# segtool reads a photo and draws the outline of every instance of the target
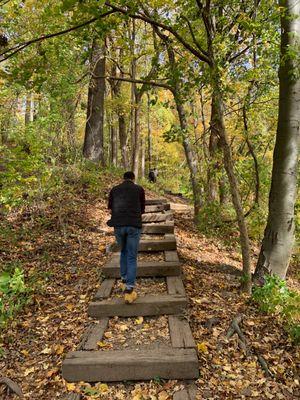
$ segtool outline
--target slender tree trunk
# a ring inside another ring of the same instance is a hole
[[[244,280],[241,288],[248,292],[251,292],[251,273],[250,250],[249,238],[240,195],[239,190],[238,182],[234,172],[234,169],[231,150],[224,122],[224,111],[223,100],[218,88],[221,86],[216,83],[216,87],[214,87],[213,99],[214,103],[213,107],[215,111],[214,118],[214,128],[218,134],[223,152],[223,160],[229,183],[233,203],[237,217],[238,226],[239,226],[241,248],[243,259],[243,268]],[[212,82],[219,82],[214,75],[213,77]]]
[[[95,162],[99,162],[103,165],[105,165],[104,149],[104,109],[105,87],[105,78],[98,78],[101,76],[105,76],[105,67],[106,63],[105,54],[105,44],[101,47],[96,39],[93,40],[91,59],[91,68],[92,74],[90,81],[88,92],[87,121],[86,122],[85,135],[83,151],[84,156],[90,160]]]
[[[115,128],[113,119],[111,118],[110,128],[111,138],[110,137],[111,147],[110,155],[111,157],[111,165],[114,165],[112,166],[117,167],[117,155],[118,157],[117,151],[118,147],[117,132],[116,128]]]
[[[143,137],[141,140],[141,177],[144,178],[145,176],[145,140]]]
[[[184,132],[183,145],[187,162],[189,169],[193,192],[194,202],[194,207],[195,217],[198,215],[202,205],[201,190],[198,177],[198,170],[197,159],[195,154],[190,143],[190,141],[186,133],[187,131],[187,121],[183,106],[181,102],[178,98],[176,94],[179,91],[174,92],[174,97],[179,118],[181,130]]]
[[[140,132],[140,96],[136,95],[135,100],[136,98],[134,113],[134,135],[133,140],[134,138],[132,153],[132,169],[135,175],[136,179],[138,179],[139,171],[139,163],[140,147],[141,143]]]
[[[31,121],[32,123],[33,118],[32,117],[32,113],[31,109],[32,103],[31,98],[32,96],[31,92],[26,95],[25,108],[25,126],[27,126]]]
[[[148,155],[148,170],[149,172],[152,167],[152,133],[151,129],[150,112],[150,96],[148,92],[147,95],[147,99],[148,97],[147,106],[147,141],[148,147],[147,145]]]
[[[269,200],[269,213],[256,270],[254,276],[254,280],[263,282],[265,274],[275,274],[285,279],[294,242],[294,227],[295,223],[294,208],[296,199],[297,181],[297,171],[299,155],[300,141],[299,129],[300,121],[300,81],[298,71],[297,58],[293,53],[299,47],[300,29],[300,2],[295,0],[280,1],[280,6],[284,7],[281,16],[281,61],[279,71],[280,92],[279,97],[279,112],[275,148],[274,147],[272,178]]]

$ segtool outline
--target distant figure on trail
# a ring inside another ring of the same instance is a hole
[[[132,171],[124,172],[124,181],[120,184],[112,188],[109,195],[108,208],[111,212],[111,219],[106,223],[114,228],[115,236],[118,244],[121,248],[120,265],[120,273],[124,291],[124,299],[126,303],[131,304],[136,300],[137,294],[134,290],[136,277],[137,261],[137,257],[140,238],[142,225],[142,215],[145,211],[145,193],[142,187],[134,183],[135,179],[135,175]]]
[[[156,183],[158,174],[158,172],[157,168],[153,168],[155,169],[150,169],[148,177],[149,181],[153,183]]]

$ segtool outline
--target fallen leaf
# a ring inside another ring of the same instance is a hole
[[[208,348],[205,342],[201,342],[203,343],[198,343],[197,346],[198,351],[203,353],[207,353],[208,352]]]
[[[135,319],[135,323],[138,325],[141,325],[142,324],[144,320],[143,317],[137,317],[139,318]]]

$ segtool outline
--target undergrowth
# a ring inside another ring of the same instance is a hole
[[[255,303],[257,304],[260,311],[266,313],[270,313],[278,316],[282,321],[284,327],[296,344],[300,344],[300,294],[295,291],[288,289],[285,281],[274,275],[266,276],[264,286],[260,287],[254,287],[252,297]]]

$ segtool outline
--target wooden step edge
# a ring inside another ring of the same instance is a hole
[[[97,382],[102,381],[109,382],[129,380],[151,380],[158,376],[163,379],[197,379],[199,375],[197,352],[193,349],[166,349],[139,350],[120,350],[94,351],[88,352],[80,351],[68,353],[62,365],[62,375],[65,380],[71,382],[78,382],[82,381],[89,382]]]
[[[189,384],[191,385],[187,385],[187,387],[179,391],[175,392],[173,396],[173,400],[196,400],[197,392],[197,386],[194,384]]]
[[[110,296],[116,281],[116,280],[111,278],[109,279],[104,279],[96,293],[93,300],[95,301],[107,298]]]
[[[81,341],[77,347],[76,351],[83,350],[95,350],[99,349],[97,343],[102,340],[104,333],[107,328],[109,320],[109,318],[101,318],[98,323],[93,323],[89,325],[89,326],[84,333],[82,338]]]
[[[187,320],[182,316],[174,315],[170,315],[168,318],[170,337],[173,348],[196,348],[196,344],[194,340],[190,326]]]
[[[181,314],[185,309],[187,305],[187,298],[183,296],[164,294],[162,295],[146,295],[138,298],[133,304],[125,304],[123,298],[116,298],[94,302],[90,302],[88,309],[88,315],[93,318],[98,318],[118,316],[120,317],[143,316],[160,315]]]
[[[153,264],[149,262],[149,264],[138,264],[137,273],[137,277],[158,277],[177,276],[181,276],[181,263],[173,262],[161,262],[161,264]],[[120,268],[117,264],[103,267],[102,272],[105,277],[110,278],[120,278]]]
[[[165,261],[172,262],[170,261],[177,262],[175,261],[179,262],[179,258],[178,255],[177,250],[165,250],[164,253],[164,257]]]
[[[167,289],[169,294],[172,295],[177,295],[186,296],[185,288],[184,287],[183,282],[180,276],[171,276],[166,278],[167,284]]]

